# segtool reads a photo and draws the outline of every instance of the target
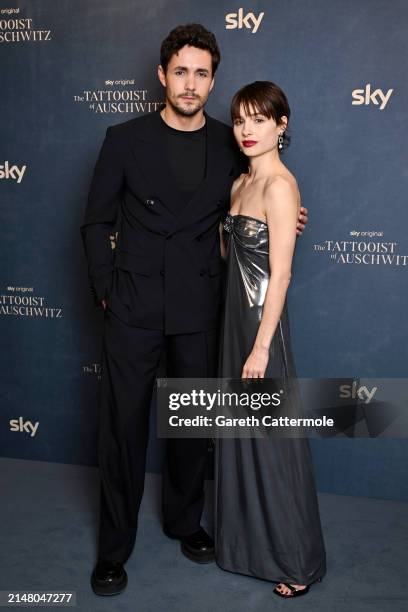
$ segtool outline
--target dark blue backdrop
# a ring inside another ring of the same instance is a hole
[[[164,96],[155,74],[161,41],[176,24],[198,20],[215,33],[221,47],[222,60],[207,109],[213,116],[228,122],[228,106],[233,93],[245,83],[258,79],[272,79],[286,91],[292,108],[292,143],[285,159],[299,180],[304,204],[310,209],[310,224],[298,243],[289,303],[296,362],[300,377],[406,377],[408,348],[405,318],[407,307],[407,129],[407,39],[405,29],[408,10],[405,0],[288,0],[283,3],[249,2],[240,8],[229,1],[125,0],[115,4],[107,0],[39,0],[0,3],[1,96],[0,182],[2,218],[0,247],[1,251],[0,323],[2,327],[1,375],[2,409],[0,436],[2,455],[70,463],[95,464],[95,454],[101,315],[94,310],[88,286],[85,260],[79,232],[91,174],[107,126],[154,109]],[[408,500],[408,487],[405,471],[408,454],[406,440],[335,439],[312,442],[319,490]],[[161,448],[153,434],[149,452],[149,470],[160,470]],[[28,421],[39,424],[33,436]]]

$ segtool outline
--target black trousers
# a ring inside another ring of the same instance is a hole
[[[149,430],[149,411],[158,367],[162,352],[166,351],[167,377],[216,377],[218,345],[217,330],[167,336],[161,331],[128,326],[107,309],[105,313],[99,408],[99,432],[98,455],[101,483],[98,558],[125,563],[133,549],[136,536],[139,509],[144,489],[146,454]],[[204,482],[207,458],[207,439],[168,439],[162,482],[162,495],[163,517],[165,527],[176,535],[188,535],[198,530],[204,503]]]

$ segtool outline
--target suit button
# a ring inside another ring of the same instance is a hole
[[[171,236],[173,235],[169,234],[167,236],[166,234],[166,239],[169,240],[173,237]]]
[[[223,200],[217,200],[217,206],[221,206],[225,203],[224,202]]]
[[[153,199],[146,199],[145,201],[146,205],[151,206],[153,206],[155,202],[154,201]]]
[[[199,273],[201,275],[199,276],[204,276],[206,272],[206,271],[205,269],[201,269]]]
[[[165,275],[165,273],[163,269],[160,270],[160,275],[163,276]]]
[[[199,242],[201,241],[201,236],[198,236],[198,238],[197,236],[195,240]]]

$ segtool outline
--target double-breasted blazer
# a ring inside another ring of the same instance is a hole
[[[206,174],[189,202],[181,207],[177,203],[180,196],[170,174],[163,151],[161,118],[158,111],[108,128],[94,171],[81,232],[86,252],[91,287],[98,303],[105,298],[110,309],[128,325],[164,330],[166,334],[187,333],[212,329],[217,326],[220,303],[222,262],[220,256],[219,223],[225,216],[229,206],[230,189],[234,180],[244,170],[243,160],[234,141],[231,128],[205,114],[207,127]],[[109,237],[117,226],[118,232],[116,247],[112,249]]]

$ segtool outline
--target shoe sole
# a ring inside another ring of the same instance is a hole
[[[211,563],[215,561],[215,553],[197,554],[192,552],[181,543],[181,550],[184,555],[190,560],[199,564],[206,564]]]
[[[92,589],[95,594],[99,596],[108,596],[106,597],[117,595],[123,592],[127,585],[128,580],[126,576],[123,582],[118,585],[116,585],[112,591],[108,591],[102,588],[94,582],[93,575],[91,578],[91,583]]]

